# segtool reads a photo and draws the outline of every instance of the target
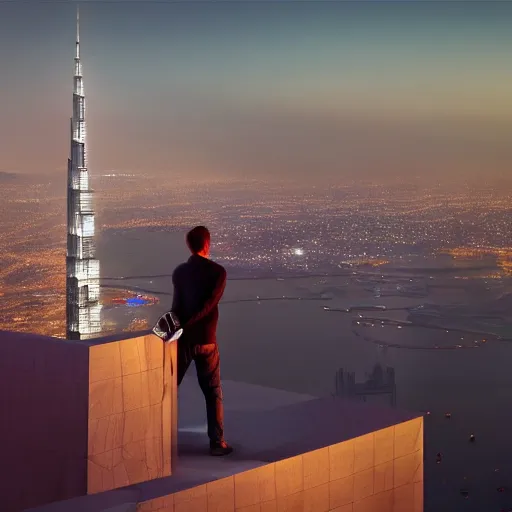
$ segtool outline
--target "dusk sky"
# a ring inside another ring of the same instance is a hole
[[[408,177],[414,176],[492,179],[512,173],[512,2],[319,2],[271,1],[141,2],[124,1],[100,2],[89,0],[80,3],[82,59],[87,100],[89,164],[92,175],[110,171],[211,177],[329,179]],[[0,171],[65,174],[69,145],[76,4],[71,2],[0,1]]]

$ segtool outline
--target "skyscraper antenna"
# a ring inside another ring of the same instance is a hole
[[[77,3],[76,16],[76,41],[78,44],[79,40],[79,6]]]

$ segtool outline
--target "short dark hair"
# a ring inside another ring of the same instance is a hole
[[[197,226],[188,232],[186,237],[186,241],[188,246],[192,253],[196,254],[204,250],[206,246],[210,243],[210,232],[206,227],[202,226]]]

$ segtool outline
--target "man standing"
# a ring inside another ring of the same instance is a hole
[[[220,374],[220,360],[216,337],[218,318],[218,304],[224,292],[226,284],[226,269],[209,259],[210,241],[210,233],[206,227],[198,226],[187,233],[186,242],[192,254],[188,261],[178,266],[175,270],[172,277],[174,289],[172,310],[177,316],[183,328],[183,334],[178,341],[178,370],[177,379],[179,387],[191,362],[195,362],[199,385],[205,397],[209,438],[211,455],[219,456],[231,454],[232,448],[224,441],[223,422],[223,401]]]

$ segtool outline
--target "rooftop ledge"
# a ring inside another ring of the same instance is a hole
[[[180,388],[178,401],[176,381],[176,343],[166,344],[149,332],[83,341],[65,341],[47,337],[0,331],[0,409],[8,412],[0,423],[3,475],[0,488],[4,512],[27,510],[34,512],[117,512],[252,511],[373,512],[423,512],[423,418],[416,414],[329,397],[321,398],[224,380],[225,431],[236,452],[222,459],[208,456],[204,402],[192,371]]]

